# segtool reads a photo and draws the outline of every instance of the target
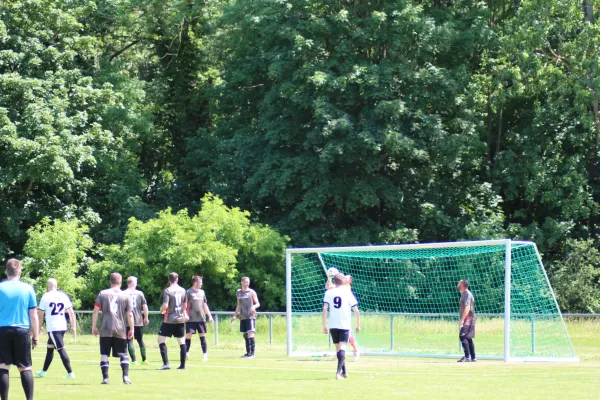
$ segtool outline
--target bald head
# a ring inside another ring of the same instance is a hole
[[[47,280],[47,287],[49,291],[51,290],[55,290],[58,288],[58,284],[56,279],[52,278],[51,278]]]

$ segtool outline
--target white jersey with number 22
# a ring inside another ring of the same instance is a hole
[[[334,329],[351,330],[351,309],[359,304],[351,291],[343,288],[344,287],[337,287],[326,291],[323,302],[329,305],[329,329]]]
[[[71,300],[67,294],[59,290],[52,290],[45,293],[40,300],[39,309],[45,312],[45,319],[48,332],[65,331],[67,330],[67,323],[65,315],[68,309],[73,307]]]

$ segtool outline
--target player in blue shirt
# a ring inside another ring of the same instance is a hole
[[[39,330],[36,295],[32,286],[20,280],[22,270],[21,263],[14,258],[7,261],[6,270],[7,280],[0,282],[0,397],[8,400],[9,380],[9,370],[11,365],[15,364],[20,372],[23,389],[27,400],[32,400],[34,390],[33,375],[31,369],[31,350],[37,346]]]

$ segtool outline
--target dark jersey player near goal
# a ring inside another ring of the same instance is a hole
[[[148,316],[149,312],[146,299],[144,293],[137,289],[137,277],[131,275],[127,280],[128,287],[125,291],[132,299],[134,323],[134,337],[128,340],[128,350],[131,358],[131,362],[136,365],[138,364],[135,352],[134,343],[134,339],[138,342],[142,359],[142,365],[148,365],[146,353],[146,347],[143,338],[143,332],[144,326],[149,324]],[[130,330],[129,326],[126,330]]]
[[[23,269],[18,259],[9,259],[6,265],[7,280],[0,282],[0,397],[4,400],[8,399],[9,383],[9,371],[11,365],[16,365],[20,373],[22,386],[27,400],[32,400],[34,395],[34,383],[31,368],[31,349],[37,346],[39,329],[38,322],[36,294],[32,286],[19,280]]]
[[[461,297],[459,303],[459,338],[464,351],[464,356],[457,362],[477,362],[473,340],[475,336],[476,317],[474,303],[474,298],[469,289],[469,284],[467,280],[462,280],[458,283],[457,288],[461,292]]]
[[[164,315],[164,319],[158,334],[158,343],[163,364],[158,370],[169,370],[170,366],[168,358],[166,339],[174,336],[177,340],[180,347],[180,365],[177,369],[185,369],[186,357],[185,334],[185,323],[187,319],[187,315],[186,310],[187,306],[186,293],[185,289],[178,285],[178,274],[173,272],[168,275],[169,286],[163,291],[163,302],[159,311]]]
[[[115,272],[110,275],[110,281],[111,287],[100,292],[96,299],[92,319],[92,334],[95,336],[100,336],[100,348],[101,360],[100,364],[103,377],[102,384],[109,384],[109,358],[112,352],[112,356],[120,359],[120,363],[122,370],[122,378],[124,384],[132,384],[128,376],[129,370],[129,359],[127,349],[128,338],[133,337],[133,327],[134,325],[132,307],[132,299],[128,294],[121,290],[122,280],[122,276]],[[102,312],[102,321],[99,331],[97,327],[98,316],[100,312]],[[131,327],[129,331],[125,330],[127,326]]]
[[[332,340],[336,347],[338,361],[336,375],[337,381],[348,377],[345,364],[345,352],[346,346],[349,340],[351,327],[351,310],[354,310],[356,321],[356,333],[360,333],[360,314],[357,307],[358,303],[352,292],[342,287],[345,281],[345,276],[339,272],[334,278],[334,283],[335,287],[325,292],[322,316],[323,331],[325,334],[330,333]],[[327,326],[327,318],[329,308],[329,323]]]
[[[208,360],[206,336],[207,329],[206,325],[207,317],[209,322],[214,322],[207,302],[205,291],[202,290],[203,280],[203,276],[194,276],[192,279],[192,287],[186,291],[187,308],[187,312],[189,319],[186,324],[186,359],[188,359],[191,345],[191,340],[194,333],[198,332],[203,353],[203,362]]]
[[[255,343],[256,321],[256,311],[260,306],[259,300],[255,291],[249,288],[250,280],[247,276],[241,279],[241,289],[238,289],[236,293],[237,301],[236,311],[231,320],[232,324],[238,316],[240,320],[240,331],[243,335],[245,339],[246,349],[246,354],[240,358],[255,358]]]

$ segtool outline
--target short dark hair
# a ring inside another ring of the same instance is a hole
[[[123,284],[122,283],[122,277],[120,273],[114,272],[110,274],[110,281],[111,285]]]
[[[192,283],[195,283],[201,280],[203,280],[203,276],[193,276],[192,279]]]
[[[13,277],[17,276],[20,271],[22,267],[21,262],[17,259],[12,258],[14,259],[9,259],[6,265],[6,273],[8,277]]]
[[[179,275],[175,272],[171,272],[168,277],[170,283],[174,283],[178,281]]]
[[[469,284],[468,280],[464,279],[460,281],[460,282],[466,290],[467,289],[469,288]]]

